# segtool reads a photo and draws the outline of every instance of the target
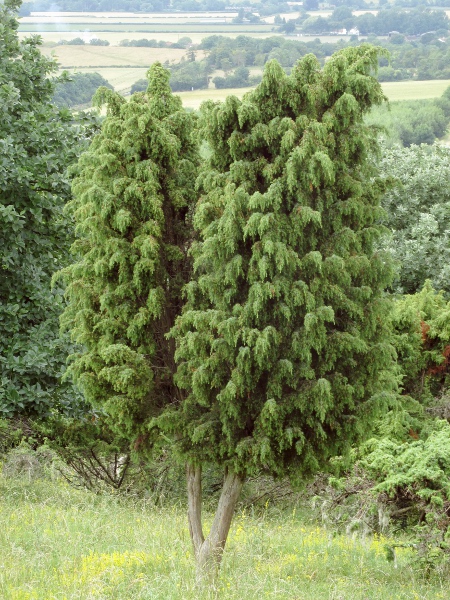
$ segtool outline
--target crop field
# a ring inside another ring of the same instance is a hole
[[[185,49],[135,47],[94,46],[92,45],[71,46],[63,46],[52,48],[42,48],[42,53],[48,56],[54,55],[62,68],[72,68],[95,67],[103,68],[108,67],[122,67],[131,66],[148,67],[155,61],[166,62],[179,62],[186,53]],[[197,52],[198,59],[203,58],[203,52]]]
[[[214,600],[265,600],[437,600],[448,599],[448,581],[432,574],[426,579],[412,562],[414,552],[408,548],[397,548],[397,564],[387,561],[385,545],[392,542],[381,536],[355,538],[329,531],[313,523],[299,510],[262,509],[250,512],[238,511],[231,529],[220,576],[215,589],[198,587],[195,580],[195,569],[184,507],[157,507],[149,501],[145,502],[118,495],[95,494],[70,488],[65,484],[50,481],[0,477],[0,595],[3,600]],[[211,522],[211,514],[205,513],[206,524]]]

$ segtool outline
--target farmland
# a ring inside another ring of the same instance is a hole
[[[70,46],[59,46],[55,48],[42,48],[43,54],[49,55],[54,55],[62,69],[70,68],[97,67],[101,69],[115,67],[149,67],[154,61],[167,62],[179,62],[186,53],[185,49],[167,48],[129,47],[93,46],[94,45]],[[197,52],[198,59],[203,58],[203,52]]]
[[[22,37],[27,34],[34,33],[41,35],[45,43],[67,40],[81,34],[81,37],[101,37],[108,40],[111,44],[118,44],[123,38],[132,39],[151,37],[158,40],[176,42],[181,35],[189,35],[195,44],[208,35],[217,34],[233,37],[243,34],[253,37],[268,37],[277,33],[273,23],[273,17],[267,17],[263,22],[254,24],[246,23],[240,24],[232,23],[238,12],[221,12],[162,13],[107,13],[98,12],[84,13],[64,13],[60,12],[34,13],[30,16],[21,18],[19,32]],[[337,39],[348,39],[348,36],[318,36],[325,41],[337,41]],[[295,18],[297,12],[282,14],[286,19]]]

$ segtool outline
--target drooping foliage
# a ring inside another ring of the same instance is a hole
[[[37,36],[20,41],[17,34],[18,24],[16,15],[20,2],[16,0],[4,0],[0,5],[0,263],[0,414],[8,417],[18,414],[45,414],[53,407],[69,412],[77,402],[71,383],[61,384],[68,347],[67,342],[60,339],[58,318],[62,308],[62,289],[56,288],[52,292],[50,282],[54,271],[68,263],[72,235],[71,223],[62,211],[71,194],[66,169],[76,158],[84,133],[69,113],[60,111],[51,104],[56,80],[51,76],[57,68],[55,63],[41,55]]]
[[[193,463],[213,461],[243,475],[261,467],[275,474],[303,478],[325,467],[329,458],[347,451],[353,442],[366,434],[376,418],[385,409],[395,385],[390,372],[393,354],[386,317],[389,305],[381,292],[392,276],[384,255],[373,248],[379,236],[380,198],[386,186],[374,171],[375,133],[362,121],[369,108],[384,101],[382,90],[373,76],[380,50],[366,45],[337,52],[322,70],[315,56],[307,55],[287,77],[277,62],[268,63],[261,84],[241,101],[231,96],[222,104],[209,103],[204,107],[201,132],[213,151],[200,177],[201,197],[194,221],[201,239],[193,248],[196,276],[187,286],[188,302],[172,333],[177,338],[178,384],[189,393],[181,410],[166,414],[165,424],[178,432],[178,446]]]
[[[197,168],[197,148],[192,138],[194,118],[182,109],[180,99],[172,95],[168,82],[169,74],[156,62],[149,71],[148,91],[134,94],[128,103],[119,95],[101,87],[97,96],[98,103],[106,103],[108,112],[101,131],[79,162],[79,174],[73,185],[74,199],[69,206],[75,220],[78,239],[72,248],[77,261],[61,273],[67,284],[68,307],[63,316],[63,326],[71,329],[74,340],[83,346],[80,352],[72,357],[70,370],[91,404],[106,411],[114,427],[142,448],[149,434],[145,424],[166,405],[179,399],[179,393],[172,382],[175,368],[173,342],[164,338],[180,310],[181,289],[189,277],[189,262],[186,253],[191,234],[190,219],[195,196],[194,187]]]

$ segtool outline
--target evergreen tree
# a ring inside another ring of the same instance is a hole
[[[369,431],[375,419],[384,411],[396,386],[391,370],[393,354],[386,317],[389,306],[382,293],[392,275],[383,255],[373,249],[380,235],[380,198],[386,186],[374,170],[375,133],[362,119],[372,106],[385,100],[381,88],[374,76],[380,51],[366,44],[336,53],[322,70],[315,56],[307,55],[287,76],[275,60],[267,65],[261,84],[241,101],[231,96],[222,104],[209,103],[203,110],[200,136],[208,141],[212,153],[199,178],[201,197],[194,220],[201,240],[193,246],[195,276],[187,287],[188,302],[172,333],[177,341],[178,385],[189,394],[183,403],[165,412],[163,425],[176,435],[176,444],[188,463],[189,523],[199,567],[218,566],[239,494],[246,476],[259,470],[301,481],[327,467],[330,457],[344,454]],[[201,520],[201,466],[208,462],[224,467],[225,478],[218,509],[208,537],[204,538]]]
[[[63,326],[72,330],[73,339],[81,345],[81,351],[71,357],[70,371],[82,389],[88,401],[108,414],[110,423],[120,434],[131,440],[136,450],[143,450],[153,442],[147,423],[168,404],[180,400],[180,392],[174,385],[174,342],[165,338],[181,308],[181,289],[188,279],[190,270],[187,249],[192,232],[190,222],[195,197],[194,188],[198,158],[196,145],[192,138],[194,118],[182,109],[180,99],[172,95],[169,85],[169,74],[158,62],[150,68],[148,91],[135,93],[127,103],[122,96],[106,88],[100,88],[94,100],[99,104],[107,103],[107,115],[100,133],[79,160],[78,175],[73,184],[74,199],[68,206],[75,220],[78,239],[73,246],[76,262],[61,272],[67,286],[68,306],[62,318]]]
[[[51,290],[50,280],[54,271],[67,264],[72,236],[70,222],[62,210],[71,194],[66,169],[74,160],[84,133],[67,111],[60,111],[52,105],[52,98],[57,80],[52,75],[57,69],[56,63],[44,57],[39,50],[40,39],[36,36],[20,41],[17,34],[18,24],[16,16],[20,0],[6,0],[0,4],[0,100],[2,115],[0,122],[0,414],[9,417],[17,414],[42,415],[55,408],[68,412],[74,408],[75,397],[71,383],[61,384],[68,346],[59,336],[58,318],[62,308],[62,289]]]

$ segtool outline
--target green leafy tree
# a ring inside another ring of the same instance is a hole
[[[81,351],[72,357],[70,369],[89,402],[109,415],[111,427],[133,442],[135,450],[144,450],[155,440],[150,436],[149,423],[166,405],[180,400],[180,392],[173,383],[174,363],[174,342],[165,338],[181,308],[181,289],[188,279],[190,270],[186,253],[191,234],[190,218],[195,199],[194,186],[197,168],[197,150],[192,138],[194,118],[182,109],[180,99],[172,95],[169,84],[169,74],[158,62],[150,68],[148,90],[134,94],[127,103],[122,96],[106,88],[99,88],[95,101],[108,107],[102,130],[79,160],[79,174],[73,185],[74,198],[68,209],[74,217],[79,238],[72,247],[77,260],[60,274],[67,284],[68,306],[63,316],[62,325],[71,329],[75,341],[81,345]]]
[[[0,129],[0,413],[8,417],[17,414],[46,414],[52,407],[69,410],[75,399],[72,385],[60,383],[68,349],[67,342],[59,338],[58,317],[62,309],[62,289],[51,290],[50,282],[53,272],[67,263],[72,236],[70,224],[62,209],[70,196],[70,186],[64,171],[75,159],[84,130],[75,124],[70,113],[60,111],[51,104],[55,86],[52,74],[58,69],[55,63],[42,56],[39,50],[40,39],[36,36],[20,41],[17,34],[18,23],[15,15],[21,3],[17,0],[6,0],[0,7],[0,102],[2,109]]]
[[[450,149],[439,145],[429,146],[422,145],[403,148],[396,146],[385,150],[380,166],[383,174],[387,177],[395,178],[397,182],[384,196],[382,203],[386,211],[384,222],[390,232],[389,236],[383,240],[382,246],[391,253],[398,266],[398,273],[394,286],[397,291],[410,294],[419,291],[428,278],[435,289],[450,293]]]
[[[199,179],[201,197],[194,220],[200,239],[193,247],[195,276],[187,287],[188,302],[172,333],[177,341],[178,385],[187,391],[186,401],[164,414],[164,423],[175,436],[175,444],[187,461],[190,528],[199,568],[218,567],[235,508],[245,477],[262,469],[276,477],[285,476],[302,481],[328,466],[329,458],[347,452],[353,444],[365,436],[393,398],[396,386],[391,370],[393,354],[387,316],[390,307],[382,291],[392,277],[384,256],[373,247],[379,237],[380,199],[386,185],[374,170],[375,133],[362,119],[372,106],[385,100],[379,84],[372,75],[378,63],[379,49],[365,45],[336,53],[322,70],[316,58],[310,54],[297,64],[289,77],[275,60],[267,65],[261,84],[241,101],[231,96],[222,104],[208,103],[203,110],[201,137],[207,140],[212,153]],[[201,519],[201,468],[210,462],[224,469],[224,485],[211,530],[205,540]]]

